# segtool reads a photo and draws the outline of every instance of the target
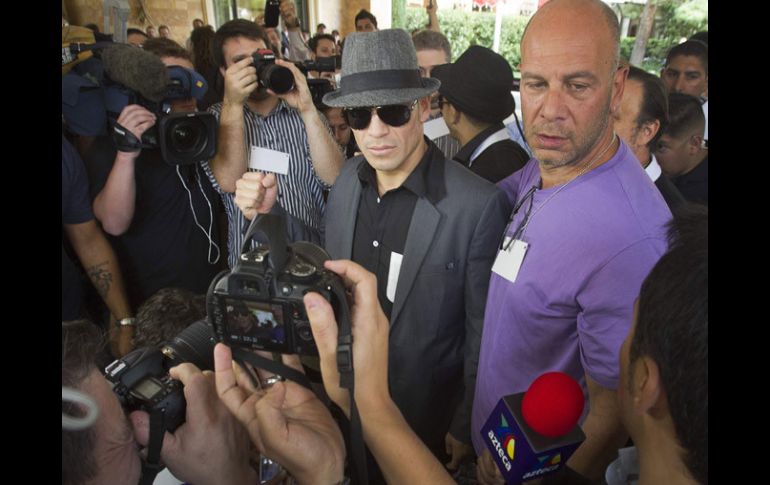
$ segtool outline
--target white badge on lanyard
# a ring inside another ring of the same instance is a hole
[[[511,236],[506,236],[504,241],[503,248],[499,251],[493,266],[492,271],[513,283],[516,279],[529,245],[527,242],[518,239],[511,241]]]

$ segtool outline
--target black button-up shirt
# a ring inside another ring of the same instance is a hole
[[[431,180],[431,166],[435,163],[443,163],[443,153],[425,137],[428,147],[422,159],[400,187],[390,190],[380,197],[378,190],[375,170],[367,163],[360,165],[358,176],[362,184],[362,191],[357,214],[353,245],[352,259],[376,275],[377,279],[379,301],[386,315],[390,318],[393,304],[387,297],[387,288],[392,252],[403,256],[410,224],[418,198],[429,196],[433,186],[443,181]]]

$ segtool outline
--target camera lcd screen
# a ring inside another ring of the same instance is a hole
[[[146,400],[151,400],[158,392],[162,390],[162,386],[158,383],[151,377],[147,377],[141,381],[134,387],[133,391],[142,398]]]
[[[231,340],[243,343],[257,344],[261,346],[266,345],[280,345],[285,343],[286,336],[285,331],[283,309],[281,305],[262,302],[225,298],[226,320],[226,330]]]

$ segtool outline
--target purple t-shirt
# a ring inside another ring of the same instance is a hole
[[[605,388],[616,388],[619,374],[619,349],[631,325],[633,305],[643,280],[666,249],[666,224],[672,216],[661,195],[627,146],[621,142],[617,153],[606,163],[575,179],[551,199],[560,186],[534,191],[531,211],[526,200],[508,228],[507,235],[513,234],[529,211],[530,221],[522,237],[529,247],[514,284],[493,271],[488,293],[472,417],[472,436],[476,453],[486,449],[479,431],[502,396],[525,391],[535,378],[548,371],[563,371],[581,383],[588,405],[584,372]],[[534,186],[539,186],[541,179],[537,160],[531,159],[527,166],[498,183],[509,196],[514,206]]]

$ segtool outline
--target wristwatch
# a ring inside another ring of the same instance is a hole
[[[119,326],[122,327],[126,326],[135,327],[136,323],[136,318],[134,317],[126,317],[128,318],[124,318],[119,321]]]

